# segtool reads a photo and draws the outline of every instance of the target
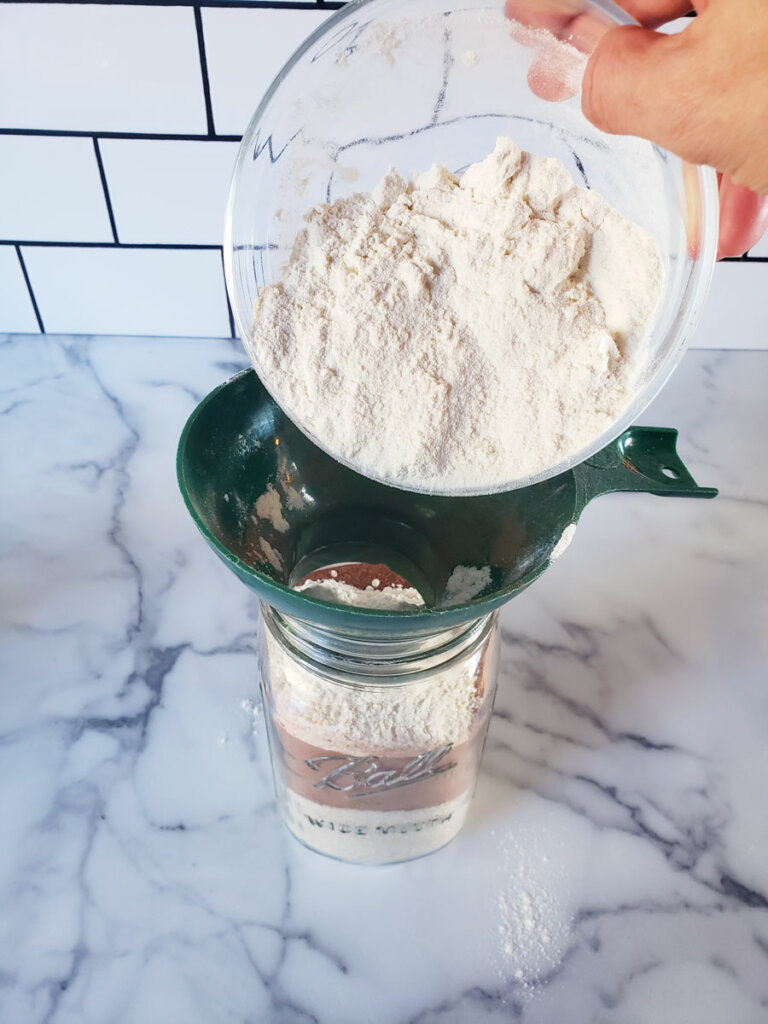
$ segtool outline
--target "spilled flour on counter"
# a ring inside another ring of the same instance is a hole
[[[562,162],[522,152],[509,138],[499,138],[492,154],[458,177],[438,164],[408,183],[391,169],[371,194],[359,193],[309,210],[278,284],[267,286],[257,297],[252,337],[245,344],[277,400],[328,452],[370,476],[421,490],[486,490],[536,475],[578,451],[612,425],[630,401],[643,368],[643,343],[661,293],[662,265],[654,242],[644,230],[616,213],[598,193],[574,186]]]
[[[571,901],[558,863],[560,851],[555,848],[552,852],[557,855],[551,860],[547,851],[549,841],[528,823],[520,837],[510,834],[503,837],[500,848],[507,883],[498,894],[498,910],[499,972],[501,979],[514,981],[518,991],[533,994],[539,981],[557,968],[569,944],[573,920],[569,906]]]

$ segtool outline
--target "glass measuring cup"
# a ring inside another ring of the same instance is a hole
[[[439,160],[456,172],[490,152],[498,135],[510,135],[522,148],[562,160],[577,184],[586,184],[600,192],[621,214],[641,225],[656,241],[666,271],[661,300],[645,343],[646,362],[632,401],[609,428],[561,461],[534,475],[445,493],[464,495],[508,491],[553,477],[590,457],[623,431],[653,399],[681,358],[699,316],[708,288],[717,245],[718,203],[714,171],[688,167],[671,154],[641,139],[607,136],[592,126],[581,113],[579,92],[553,103],[531,88],[542,59],[541,45],[532,45],[547,26],[512,33],[499,6],[478,0],[462,0],[449,6],[442,0],[362,0],[349,4],[321,26],[292,57],[261,102],[244,137],[234,173],[227,214],[224,253],[228,288],[239,330],[257,370],[278,403],[317,445],[352,469],[358,468],[322,442],[261,370],[258,348],[250,339],[254,300],[262,287],[277,280],[307,208],[358,191],[370,191],[390,165],[406,176]],[[562,0],[556,7],[605,27],[631,21],[623,11],[604,0]],[[443,494],[438,488],[408,481],[408,490]],[[366,470],[366,475],[392,485],[399,483]],[[545,11],[551,4],[529,2],[524,6]],[[577,87],[580,81],[575,63],[568,73]]]

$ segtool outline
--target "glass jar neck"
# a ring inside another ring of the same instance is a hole
[[[371,682],[381,683],[383,677],[393,684],[413,681],[415,677],[446,666],[451,662],[470,655],[474,649],[484,642],[496,624],[498,613],[494,612],[477,619],[428,634],[383,637],[379,635],[366,637],[324,627],[282,614],[270,606],[262,604],[262,611],[265,627],[276,641],[293,656],[311,668],[322,673],[332,672],[336,677],[348,674],[359,685],[360,677],[371,676]]]

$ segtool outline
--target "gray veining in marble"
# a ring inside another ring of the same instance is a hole
[[[587,510],[570,549],[540,582],[504,609],[501,685],[475,802],[466,831],[430,859],[386,868],[351,867],[314,855],[291,840],[277,820],[260,709],[254,639],[257,604],[199,539],[176,490],[173,454],[183,422],[202,394],[244,364],[238,344],[208,341],[12,337],[0,339],[0,1016],[1,1024],[212,1024],[470,1024],[514,1020],[530,1024],[757,1024],[768,1022],[768,613],[768,353],[691,353],[643,421],[681,428],[680,450],[699,482],[722,489],[714,502],[623,495],[603,498]]]

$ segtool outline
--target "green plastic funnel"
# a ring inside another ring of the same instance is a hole
[[[714,497],[718,491],[697,486],[676,452],[676,430],[632,427],[586,462],[556,477],[527,488],[487,496],[449,497],[415,494],[369,480],[336,462],[305,437],[268,395],[254,371],[249,368],[215,389],[196,407],[181,435],[177,460],[178,481],[188,510],[210,546],[241,580],[278,611],[329,628],[350,632],[404,634],[435,631],[487,614],[526,588],[545,570],[564,531],[576,523],[588,502],[605,492],[634,491],[681,497]],[[423,595],[427,608],[411,611],[377,611],[330,604],[290,589],[315,568],[346,562],[383,563],[412,583]],[[444,604],[445,585],[454,570],[461,566],[490,569],[490,581],[473,600],[449,607]]]

